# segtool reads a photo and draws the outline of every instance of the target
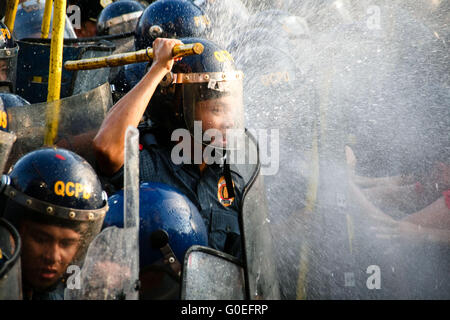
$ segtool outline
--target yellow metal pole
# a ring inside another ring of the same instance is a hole
[[[55,0],[54,4],[54,8],[52,34],[50,55],[49,80],[47,102],[56,101],[60,99],[63,54],[64,34],[66,10],[66,0]],[[47,114],[46,133],[45,131],[44,145],[50,146],[53,145],[58,131],[59,117],[60,107],[59,103],[55,103],[54,108],[50,108]]]
[[[85,59],[82,60],[66,61],[64,65],[65,69],[70,71],[95,69],[107,67],[115,67],[133,63],[149,61],[153,59],[153,52],[152,48],[146,48],[138,51],[116,54],[105,57]],[[203,45],[200,43],[196,43],[192,44],[184,44],[175,46],[172,53],[174,57],[180,57],[202,53],[204,49]]]
[[[41,38],[46,39],[48,38],[49,34],[51,19],[52,12],[53,0],[46,0],[45,4],[44,13],[41,29]]]
[[[14,28],[15,20],[16,15],[19,2],[19,0],[7,0],[7,5],[5,17],[5,24],[8,28],[11,34],[12,34]]]

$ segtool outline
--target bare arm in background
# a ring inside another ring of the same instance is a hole
[[[443,194],[436,200],[422,209],[397,220],[393,219],[387,210],[381,211],[377,203],[385,200],[385,208],[396,203],[415,199],[413,198],[418,196],[414,185],[407,185],[403,186],[389,183],[385,186],[381,186],[367,189],[361,189],[354,180],[351,174],[350,183],[350,189],[353,197],[368,216],[377,221],[381,224],[381,228],[390,229],[389,234],[414,240],[422,240],[445,243],[450,243],[450,209],[447,205]],[[346,148],[346,154],[350,169],[352,169],[356,160],[352,154]],[[377,200],[373,202],[372,197]],[[444,184],[445,180],[440,182]],[[407,193],[407,197],[403,196]]]
[[[383,210],[389,210],[393,217],[401,217],[408,213],[413,212],[428,205],[432,201],[435,190],[429,185],[422,185],[418,183],[416,179],[412,176],[401,175],[385,177],[376,177],[378,178],[359,176],[354,173],[354,169],[356,165],[356,159],[351,148],[346,145],[345,151],[352,181],[358,186],[366,197],[378,207]]]
[[[450,244],[450,210],[446,205],[444,197],[441,197],[423,209],[415,213],[411,214],[400,220],[396,220],[376,207],[372,202],[368,200],[359,187],[350,181],[350,187],[353,197],[368,216],[380,223],[380,230],[374,232],[381,234],[387,234],[412,240],[437,242]]]

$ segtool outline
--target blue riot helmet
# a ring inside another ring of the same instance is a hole
[[[140,212],[139,233],[139,258],[140,266],[141,298],[148,299],[154,299],[177,298],[178,293],[179,275],[186,251],[193,245],[207,246],[208,242],[207,231],[203,220],[196,206],[183,194],[177,189],[162,183],[149,182],[141,184],[139,191],[139,208]],[[104,227],[114,226],[123,227],[123,212],[124,194],[122,190],[110,197],[109,202],[110,208],[104,221]]]
[[[13,92],[15,87],[16,72],[18,53],[19,48],[17,44],[14,40],[6,25],[0,22],[0,92]]]
[[[6,109],[6,110],[10,108],[15,107],[29,105],[31,104],[28,101],[17,95],[9,93],[0,93],[0,107],[2,107]]]
[[[49,224],[73,229],[81,234],[81,241],[75,258],[81,260],[89,243],[100,230],[105,215],[108,209],[107,196],[103,189],[99,179],[92,167],[82,158],[73,152],[64,149],[50,148],[44,148],[30,152],[15,163],[11,172],[3,176],[1,184],[3,205],[3,216],[18,228],[23,218],[42,224]]]
[[[16,15],[15,22],[15,26],[13,32],[15,39],[20,40],[27,38],[41,38],[41,29],[44,13],[45,4],[45,0],[29,0],[19,4]],[[77,38],[75,32],[71,23],[67,16],[66,17],[65,27],[64,34],[64,38]],[[49,36],[51,38],[51,27],[50,25]]]
[[[135,34],[135,49],[138,50],[147,48],[152,46],[153,42],[156,38],[170,38],[193,37],[200,37],[205,36],[210,23],[203,11],[191,2],[186,0],[160,0],[153,3],[147,7],[141,16],[136,27]]]
[[[4,131],[8,131],[8,117],[7,112],[8,108],[19,106],[30,105],[30,103],[24,99],[17,95],[9,93],[0,93],[0,130]]]
[[[123,0],[112,3],[103,9],[97,19],[97,34],[100,35],[122,34],[134,31],[138,20],[145,7],[138,2],[129,0]]]
[[[140,50],[148,47],[152,47],[154,40],[159,37],[174,38],[196,36],[206,36],[209,22],[203,11],[192,3],[185,0],[161,0],[154,2],[145,9],[140,18],[136,27],[135,34],[135,49]],[[115,88],[115,93],[120,99],[120,96],[127,93],[145,74],[148,68],[147,63],[139,63],[141,64],[126,65],[112,82]],[[161,96],[159,91],[156,91],[150,103],[151,105],[161,107],[161,109],[170,108],[173,104],[173,100],[171,95],[167,95]],[[173,123],[176,119],[168,121]],[[145,116],[150,116],[147,112]]]

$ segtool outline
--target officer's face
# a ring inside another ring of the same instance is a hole
[[[204,132],[210,129],[218,130],[217,135],[212,131],[211,145],[212,144],[225,147],[227,143],[226,132],[227,130],[236,128],[236,122],[238,118],[237,112],[241,109],[237,107],[239,102],[231,95],[214,99],[202,101],[196,103],[196,120],[202,121],[202,128]],[[216,141],[220,137],[222,141]]]
[[[75,256],[79,247],[81,238],[79,233],[71,229],[56,226],[37,223],[27,220],[23,220],[20,226],[19,230],[23,243],[23,249],[21,257],[22,263],[22,271],[24,279],[35,289],[45,289],[53,285],[60,279]]]

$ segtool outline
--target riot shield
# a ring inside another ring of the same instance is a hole
[[[125,152],[124,197],[125,201],[124,212],[124,228],[110,227],[106,228],[94,239],[90,245],[80,273],[79,288],[68,288],[65,292],[65,299],[76,300],[116,300],[121,299],[138,300],[139,258],[138,238],[139,234],[139,151],[138,146],[139,134],[137,129],[129,127],[126,133]]]
[[[105,116],[107,111],[112,105],[112,99],[109,84],[106,83],[90,91],[49,103],[41,103],[12,108],[8,109],[8,118],[9,130],[17,135],[17,141],[13,147],[9,161],[10,164],[14,163],[23,155],[42,146],[47,129],[46,127],[47,117],[52,117],[58,115],[52,122],[58,124],[53,129],[57,131],[55,143],[59,146],[75,152],[87,160],[91,165],[95,166],[95,157],[92,150],[91,145],[92,140],[95,136]]]
[[[242,300],[245,298],[244,282],[244,273],[239,261],[235,258],[222,252],[207,247],[197,246],[193,246],[186,252],[183,270],[181,293],[181,300]]]
[[[261,39],[255,47],[250,40],[236,47],[236,61],[245,73],[244,83],[246,122],[248,127],[258,133],[261,162],[261,174],[264,178],[264,185],[268,208],[267,215],[269,222],[267,228],[273,239],[274,254],[273,263],[277,267],[281,299],[292,299],[296,298],[296,282],[291,280],[296,278],[302,268],[299,263],[304,249],[305,222],[308,218],[307,212],[312,204],[310,193],[314,184],[314,167],[313,154],[315,113],[314,106],[315,94],[310,82],[311,75],[309,69],[303,66],[299,68],[292,55],[296,56],[294,46],[286,46],[287,38],[280,34],[268,34],[269,38]],[[263,29],[255,29],[260,36],[264,36]],[[282,49],[288,47],[291,51],[289,55]]]
[[[2,173],[4,173],[7,162],[13,145],[16,140],[16,136],[14,134],[2,131],[0,131],[0,169]]]
[[[86,41],[95,43],[99,43],[107,41],[114,44],[115,48],[112,54],[116,54],[130,52],[135,51],[134,44],[134,30],[133,32],[129,32],[118,34],[109,35],[92,37],[93,38],[83,38],[83,41]],[[109,69],[109,82],[111,83],[114,78],[115,78],[122,67],[113,67]],[[85,58],[99,57],[99,55],[93,55]]]
[[[230,152],[229,160],[244,179],[246,184],[243,193],[243,199],[240,210],[240,221],[241,233],[243,241],[243,253],[245,277],[245,283],[246,295],[248,299],[279,299],[279,293],[278,280],[276,277],[276,268],[273,262],[272,239],[269,226],[268,211],[266,196],[263,179],[260,170],[259,152],[258,143],[250,131],[246,131],[245,140],[245,152],[239,148],[234,152]],[[244,153],[245,157],[241,157]]]
[[[111,54],[116,54],[128,52],[135,51],[134,42],[134,32],[128,32],[126,33],[121,33],[121,34],[98,37],[100,39],[104,39],[113,42],[115,45],[115,50]],[[110,69],[109,80],[110,84],[117,75],[122,67],[114,67]]]
[[[50,55],[50,43],[51,39],[23,39],[18,42],[20,47],[18,60],[16,93],[31,103],[39,103],[47,100],[48,78]],[[110,69],[75,71],[68,71],[63,68],[61,83],[61,99],[69,96],[88,91],[108,81]],[[111,42],[104,40],[97,41],[88,39],[65,39],[63,51],[63,63],[68,60],[77,60],[87,58],[100,57],[110,55],[115,49],[115,45]]]
[[[102,39],[110,41],[114,43],[115,45],[115,49],[113,53],[114,54],[128,52],[135,51],[134,44],[134,31],[132,32],[128,32],[119,34],[100,37],[98,37],[98,39]]]
[[[9,222],[2,218],[0,218],[0,300],[22,300],[21,267],[20,254],[21,252],[21,240],[18,232]]]

